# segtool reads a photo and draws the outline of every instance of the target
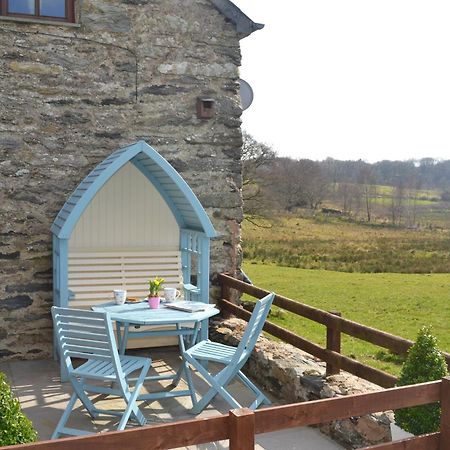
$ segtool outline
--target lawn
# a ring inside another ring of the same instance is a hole
[[[309,305],[328,311],[335,310],[340,311],[345,318],[413,340],[422,325],[432,325],[434,334],[438,337],[441,350],[450,351],[450,335],[449,331],[450,313],[450,274],[351,273],[320,270],[307,270],[246,261],[243,269],[256,285]],[[397,375],[400,369],[397,358],[380,348],[346,336],[343,340],[343,353],[353,357],[360,361]],[[324,345],[326,330],[323,326],[287,313],[283,318],[270,319],[279,324],[314,342]]]
[[[418,190],[412,189],[407,190],[411,196],[415,194],[418,199],[424,200],[437,201],[441,196],[441,191],[437,190],[417,189]],[[371,189],[379,195],[387,197],[391,197],[395,192],[395,188],[391,186],[383,185],[371,185]]]

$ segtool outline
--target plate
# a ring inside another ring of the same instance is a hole
[[[126,299],[125,303],[130,304],[140,303],[145,301],[147,299],[142,299],[135,297],[130,297]]]

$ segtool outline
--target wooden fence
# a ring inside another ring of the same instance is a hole
[[[442,380],[415,385],[388,389],[382,391],[280,406],[270,407],[255,411],[246,408],[230,411],[228,415],[136,428],[123,431],[97,434],[92,436],[70,438],[24,445],[1,447],[7,450],[18,450],[22,449],[37,450],[103,450],[120,449],[147,450],[168,449],[229,439],[229,450],[254,450],[256,434],[282,430],[302,426],[314,425],[331,421],[370,413],[419,405],[440,401],[442,409],[440,432],[434,433],[396,442],[392,442],[365,448],[372,450],[450,450],[450,377]]]
[[[390,350],[398,354],[406,354],[414,342],[352,321],[341,317],[339,313],[323,311],[279,295],[275,295],[274,304],[283,309],[326,326],[327,347],[324,348],[272,323],[266,322],[264,330],[276,337],[325,361],[327,365],[327,375],[336,374],[342,369],[385,388],[389,388],[395,385],[397,378],[380,370],[373,368],[341,354],[341,333],[346,334]],[[231,289],[235,289],[241,293],[245,293],[256,298],[261,298],[270,292],[255,286],[245,283],[222,273],[219,278],[222,288],[222,299],[219,304],[223,312],[234,315],[248,321],[250,313],[231,302]],[[450,354],[444,353],[447,363],[450,368]]]
[[[327,326],[327,348],[323,348],[304,339],[287,330],[267,322],[264,329],[273,335],[326,361],[328,374],[342,369],[387,388],[382,391],[273,407],[252,411],[245,408],[231,411],[225,415],[159,425],[153,425],[121,431],[14,446],[1,447],[6,450],[18,450],[23,449],[40,450],[104,450],[130,448],[134,450],[159,450],[196,445],[228,439],[230,450],[254,450],[256,434],[278,431],[295,427],[315,425],[341,419],[377,412],[415,406],[437,402],[441,403],[441,426],[439,432],[370,447],[365,450],[450,450],[450,377],[437,381],[408,386],[392,388],[397,378],[360,363],[340,354],[340,334],[344,333],[386,348],[398,353],[405,353],[414,342],[341,318],[337,315],[316,309],[281,296],[276,296],[274,304],[284,309]],[[230,288],[260,298],[269,292],[225,275],[219,275],[223,290],[221,305],[224,311],[245,319],[251,316],[248,312],[230,302]],[[446,354],[446,359],[450,364],[450,355]]]

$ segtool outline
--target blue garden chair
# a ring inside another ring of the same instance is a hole
[[[61,435],[78,435],[91,434],[87,431],[66,427],[67,421],[78,398],[94,419],[100,414],[112,415],[121,417],[117,430],[123,430],[131,415],[141,425],[145,425],[146,420],[136,404],[136,401],[152,361],[148,358],[129,356],[119,356],[113,332],[112,325],[107,313],[87,311],[66,308],[52,307],[53,322],[60,356],[67,369],[69,379],[74,391],[66,408],[51,438],[56,439]],[[126,406],[123,412],[98,409],[87,396],[86,392],[109,394],[122,397]],[[130,374],[140,370],[133,392],[130,390],[127,379]],[[72,362],[73,358],[85,360],[81,365],[74,367]],[[87,384],[88,380],[95,381],[95,385]],[[106,385],[101,385],[98,381],[104,381]]]
[[[183,350],[186,377],[191,394],[193,404],[192,413],[199,414],[212,400],[218,393],[233,408],[241,408],[242,406],[228,391],[225,387],[237,376],[255,395],[257,399],[248,407],[255,410],[261,403],[270,404],[269,399],[245,376],[241,370],[251,354],[263,327],[275,295],[272,293],[257,302],[238,348],[207,340],[202,341],[187,350]],[[192,376],[189,365],[195,368],[204,378],[211,387],[201,399],[197,402]],[[206,369],[205,362],[219,363],[226,366],[214,375]]]

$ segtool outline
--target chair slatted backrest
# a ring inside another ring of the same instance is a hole
[[[117,367],[119,358],[117,348],[115,342],[111,323],[106,313],[56,307],[54,305],[52,312],[54,326],[59,348],[60,356],[66,363],[68,370],[72,370],[72,358],[78,358],[90,360],[97,360],[112,363]]]
[[[247,325],[246,329],[236,352],[233,358],[233,363],[239,364],[243,364],[250,355],[255,345],[264,325],[266,319],[269,313],[275,294],[271,293],[262,299],[257,301],[251,317]]]

